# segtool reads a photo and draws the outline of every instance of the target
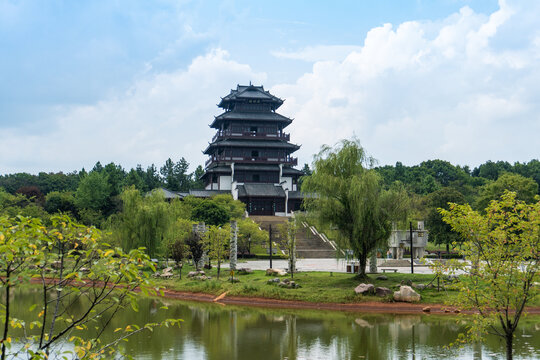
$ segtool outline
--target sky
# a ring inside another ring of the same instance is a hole
[[[264,85],[265,89],[285,100],[278,112],[295,120],[286,130],[291,133],[291,141],[302,146],[297,153],[299,164],[310,163],[323,144],[333,145],[342,139],[358,138],[365,150],[383,165],[399,162],[410,166],[433,158],[473,167],[488,161],[526,162],[540,157],[540,2],[533,0],[439,0],[333,1],[298,0],[252,1],[124,0],[64,1],[0,0],[0,174],[20,172],[37,173],[91,169],[96,162],[121,164],[126,170],[139,164],[161,166],[168,157],[176,161],[185,156],[193,169],[206,161],[203,152],[215,131],[208,126],[221,110],[215,105],[238,84]]]

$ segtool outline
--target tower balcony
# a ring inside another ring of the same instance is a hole
[[[292,166],[298,166],[298,159],[290,156],[284,157],[256,157],[221,155],[211,155],[209,159],[206,161],[205,166],[207,167],[214,162],[223,162],[246,163],[269,164],[284,164]]]
[[[275,132],[271,133],[256,132],[248,131],[243,131],[219,130],[212,139],[212,142],[216,142],[214,141],[225,138],[255,139],[257,138],[266,139],[275,139],[287,141],[290,141],[290,134],[286,133],[279,133]]]

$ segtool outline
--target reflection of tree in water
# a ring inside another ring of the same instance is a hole
[[[110,331],[133,323],[140,324],[158,322],[167,318],[180,318],[184,320],[180,328],[169,328],[157,329],[152,333],[142,333],[132,337],[126,345],[132,355],[152,359],[202,358],[211,360],[224,359],[255,360],[278,359],[359,359],[411,359],[413,332],[414,327],[415,358],[453,359],[459,357],[451,354],[461,354],[468,358],[481,358],[483,353],[498,353],[504,350],[504,345],[495,338],[488,338],[483,348],[479,345],[474,345],[464,352],[457,349],[448,350],[443,347],[456,339],[458,333],[465,330],[463,320],[446,316],[424,315],[410,315],[352,314],[340,312],[277,310],[254,308],[239,308],[214,304],[182,303],[166,299],[168,310],[161,310],[162,300],[140,297],[139,302],[140,310],[136,312],[128,311],[115,317],[109,325]],[[533,317],[523,328],[524,333],[517,334],[516,343],[517,357],[530,358],[540,347],[540,334],[534,329],[538,322]],[[27,296],[18,301],[18,316],[23,317],[25,312],[34,302],[33,297],[38,295],[30,290]],[[112,339],[112,334],[106,332],[102,340]],[[69,311],[76,311],[84,304],[78,304]]]

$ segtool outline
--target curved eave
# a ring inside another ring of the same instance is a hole
[[[213,121],[209,126],[213,128],[219,129],[219,124],[225,121],[231,121],[254,122],[275,122],[284,124],[288,125],[292,123],[293,119],[291,119],[280,114],[273,112],[243,112],[227,111],[215,117]]]
[[[299,149],[300,149],[300,145],[298,145],[286,142],[279,142],[257,141],[252,140],[248,141],[243,141],[239,140],[235,141],[224,140],[211,143],[208,146],[203,152],[205,154],[210,155],[213,153],[212,149],[216,149],[222,147],[251,148],[258,149],[262,148],[283,149],[289,150],[291,154]]]
[[[230,103],[238,101],[238,102],[253,99],[259,100],[268,103],[272,103],[276,105],[276,109],[283,104],[284,100],[281,99],[273,95],[268,91],[265,91],[263,86],[256,86],[251,84],[249,85],[237,85],[237,89],[231,89],[230,93],[221,99],[220,103],[217,105],[223,108],[227,108]]]

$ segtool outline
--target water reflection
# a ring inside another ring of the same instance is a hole
[[[248,360],[283,359],[373,359],[485,359],[502,358],[504,353],[504,343],[495,337],[490,338],[483,344],[470,345],[462,349],[444,348],[465,329],[463,320],[454,317],[427,315],[390,315],[313,311],[271,310],[255,308],[241,308],[208,304],[179,302],[146,298],[141,298],[139,313],[127,312],[114,318],[109,326],[111,330],[134,323],[156,322],[168,318],[184,318],[181,328],[166,328],[133,336],[126,345],[127,351],[137,359],[244,359]],[[538,317],[526,319],[517,335],[515,346],[516,359],[536,359],[540,350],[540,338],[538,330]],[[33,294],[29,293],[18,303],[20,316],[33,302]],[[112,340],[112,333],[106,333],[102,339],[106,342]],[[160,310],[164,301],[169,310]]]

